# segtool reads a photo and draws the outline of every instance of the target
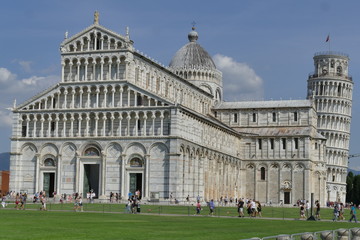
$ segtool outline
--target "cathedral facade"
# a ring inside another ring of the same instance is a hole
[[[140,189],[143,199],[168,199],[170,195],[179,200],[200,196],[207,201],[227,196],[236,198],[243,197],[255,199],[264,202],[292,204],[299,199],[310,199],[311,192],[323,205],[327,201],[345,201],[353,82],[348,73],[348,55],[329,52],[316,54],[314,58],[315,72],[308,77],[308,98],[303,100],[227,102],[223,100],[223,88],[222,75],[207,52],[198,43],[198,33],[193,29],[188,36],[189,42],[176,52],[168,67],[163,66],[135,49],[128,33],[121,35],[100,25],[96,16],[93,24],[70,38],[66,37],[61,46],[61,82],[33,97],[13,110],[13,132],[11,140],[10,190],[32,193],[44,190],[50,197],[54,192],[70,194],[76,192],[84,194],[92,190],[100,198],[106,199],[112,192],[118,192],[124,198]]]

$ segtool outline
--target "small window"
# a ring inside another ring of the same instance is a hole
[[[252,121],[255,122],[256,122],[256,113],[253,113],[252,116]]]
[[[233,119],[234,123],[237,123],[238,121],[238,114],[236,113],[233,114]]]
[[[217,115],[217,112],[216,111],[214,113],[216,119]]]
[[[55,129],[55,122],[51,122],[51,131],[52,133]]]
[[[337,91],[338,89],[337,93],[337,96],[341,96],[341,85],[339,85]]]
[[[298,140],[298,138],[294,138],[294,148],[297,149],[298,149],[299,138]]]
[[[274,148],[274,139],[270,139],[270,147],[272,151]]]
[[[334,60],[331,60],[331,64],[330,67],[333,68],[334,68],[335,62]]]
[[[86,149],[84,155],[87,156],[100,156],[100,155],[99,151],[95,148],[93,147],[89,147],[91,148]]]
[[[141,95],[137,95],[137,106],[142,106],[142,96]]]
[[[261,173],[261,180],[265,180],[265,167],[261,167],[260,171]]]
[[[100,39],[97,38],[96,42],[97,40],[96,45],[96,50],[100,50],[101,46],[100,43],[101,45]]]
[[[319,148],[318,147],[318,144],[316,142],[315,144],[315,149]]]
[[[55,163],[53,159],[49,158],[47,158],[44,162],[44,166],[49,167],[55,167]]]
[[[130,163],[130,167],[142,167],[142,161],[138,158],[134,158],[132,159],[131,159]]]
[[[272,114],[272,121],[275,122],[276,122],[276,113],[274,111]]]
[[[138,121],[137,126],[138,124],[137,128],[138,126],[138,131],[142,130],[141,129],[141,122],[139,118]]]
[[[293,113],[295,123],[297,120],[298,122],[298,113],[296,112]]]
[[[53,99],[53,104],[52,108],[56,108],[56,98]]]
[[[260,151],[262,148],[262,139],[258,139],[258,147]]]
[[[22,126],[22,137],[26,137],[27,127],[28,126]]]
[[[286,149],[286,138],[282,138],[281,141],[282,139],[282,149]]]
[[[343,67],[339,66],[337,68],[337,74],[340,75],[342,74],[342,68]]]
[[[335,175],[333,175],[332,178],[332,182],[335,182]]]

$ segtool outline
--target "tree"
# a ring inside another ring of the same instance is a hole
[[[353,185],[352,195],[353,203],[356,203],[354,204],[359,205],[360,203],[360,175],[356,175],[354,178]]]
[[[353,202],[353,197],[352,199],[353,193],[353,186],[354,176],[352,172],[349,172],[347,176],[346,183],[346,202]]]

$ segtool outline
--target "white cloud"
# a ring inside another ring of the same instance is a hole
[[[19,61],[19,63],[22,68],[25,72],[30,72],[32,71],[31,66],[32,62],[30,61]]]
[[[18,79],[16,74],[10,73],[12,72],[5,68],[0,68],[0,111],[5,108],[12,107],[14,99],[16,99],[19,105],[33,96],[41,92],[54,85],[60,81],[60,76],[53,75],[45,76],[31,76],[27,78]],[[4,112],[0,112],[0,126],[9,123],[9,115],[4,109]]]
[[[59,82],[60,78],[59,76],[44,76],[46,77],[31,76],[31,77],[18,80],[17,80],[6,89],[1,89],[0,92],[2,92],[10,94],[17,96],[23,96],[30,97],[50,87]],[[21,102],[25,99],[21,99],[20,103]]]
[[[216,54],[213,58],[218,70],[220,70],[223,74],[223,78],[224,94],[225,100],[231,101],[246,100],[259,100],[263,98],[263,80],[258,76],[254,70],[245,63],[236,62],[235,60],[230,57],[219,54]]]
[[[0,66],[0,83],[7,83],[15,79],[16,77],[16,75],[11,73],[8,69],[4,68],[1,68]]]
[[[9,110],[0,110],[0,127],[11,127],[12,123],[12,112]]]

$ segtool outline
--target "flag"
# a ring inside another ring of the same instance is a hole
[[[328,35],[326,39],[326,42],[329,42],[330,40],[330,36]]]

